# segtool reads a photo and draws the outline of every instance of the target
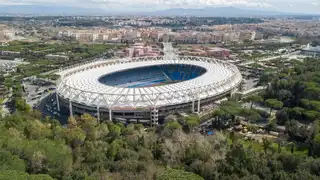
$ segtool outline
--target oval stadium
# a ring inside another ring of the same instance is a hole
[[[69,110],[70,116],[77,114],[90,113],[99,119],[107,119],[111,120],[115,118],[128,120],[131,119],[149,121],[153,124],[156,124],[166,116],[174,112],[181,111],[200,112],[201,106],[206,105],[231,94],[237,89],[241,82],[242,78],[238,68],[234,65],[220,60],[203,57],[173,57],[167,55],[156,57],[141,57],[126,59],[102,60],[72,67],[60,72],[61,77],[58,83],[56,94],[58,109],[62,106]]]

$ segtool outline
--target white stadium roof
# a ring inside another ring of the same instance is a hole
[[[102,107],[116,109],[154,108],[159,107],[186,103],[200,99],[204,99],[216,96],[231,90],[238,86],[242,79],[241,75],[236,66],[219,60],[202,57],[180,57],[175,60],[164,60],[163,57],[141,57],[139,58],[127,59],[123,60],[119,59],[113,60],[98,61],[74,67],[60,73],[61,79],[57,88],[57,92],[59,96],[66,100],[92,107]],[[160,86],[132,88],[124,88],[106,85],[99,82],[99,78],[107,74],[127,69],[156,65],[162,64],[188,64],[202,67],[208,70],[204,74],[193,79],[184,81],[177,83]]]

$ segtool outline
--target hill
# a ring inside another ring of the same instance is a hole
[[[105,13],[105,11],[101,9],[97,8],[81,8],[77,7],[61,6],[57,6],[53,5],[51,6],[37,5],[11,5],[7,6],[0,6],[0,14],[17,15],[101,15]]]

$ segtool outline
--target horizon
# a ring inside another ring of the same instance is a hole
[[[30,16],[189,16],[212,17],[261,17],[284,16],[320,16],[320,11],[315,13],[309,12],[304,13],[283,11],[267,9],[252,8],[248,7],[226,6],[219,6],[197,7],[190,8],[188,7],[168,7],[164,8],[150,9],[146,8],[142,10],[133,8],[125,9],[118,9],[106,10],[102,8],[96,7],[78,7],[67,5],[46,4],[42,5],[36,5],[28,4],[26,5],[0,5],[0,16],[2,15],[17,16],[15,15],[23,16],[25,15]],[[209,10],[214,8],[218,10],[217,12],[212,12]],[[198,11],[198,9],[202,9],[205,11]],[[36,8],[45,8],[40,10]],[[29,8],[33,6],[35,8]],[[222,10],[226,10],[225,12]]]
[[[63,0],[65,1],[57,0],[52,1],[44,0],[23,0],[19,1],[15,0],[0,0],[1,4],[0,7],[27,6],[69,7],[71,8],[94,9],[100,9],[106,12],[126,12],[130,13],[147,12],[158,11],[178,8],[189,9],[215,8],[226,7],[232,7],[242,9],[246,9],[264,11],[281,12],[288,13],[311,14],[320,14],[320,0],[307,0],[303,1],[299,0],[265,0],[261,1],[255,0],[137,0],[133,2],[129,0],[82,0],[78,1],[74,0]]]

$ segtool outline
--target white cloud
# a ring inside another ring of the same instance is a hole
[[[193,7],[191,6],[197,7],[216,6],[239,6],[237,5],[252,7],[271,7],[271,5],[265,2],[263,2],[256,0],[150,0],[146,2],[153,3],[155,3],[159,5],[171,6],[182,7]],[[135,3],[146,3],[145,0],[136,0]],[[126,1],[128,0],[124,0],[122,1]]]
[[[252,7],[271,7],[271,5],[265,2],[262,2],[258,0],[79,0],[81,1],[73,0],[0,0],[0,4],[4,5],[15,4],[53,4],[78,6],[81,5],[85,6],[90,5],[99,4],[104,5],[121,4],[125,4],[126,6],[137,5],[160,5],[166,7],[173,7],[171,6],[180,7],[190,7],[194,6],[195,7],[218,6],[239,6],[237,5]]]

